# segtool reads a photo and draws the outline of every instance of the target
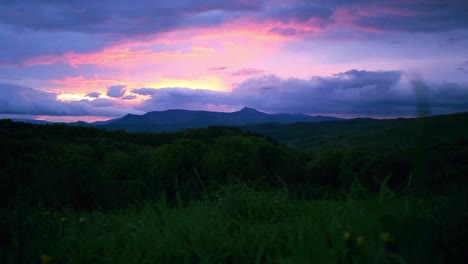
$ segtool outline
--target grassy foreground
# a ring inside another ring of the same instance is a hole
[[[287,191],[258,191],[241,184],[224,188],[215,196],[206,198],[188,205],[170,206],[163,202],[148,202],[108,213],[97,210],[82,212],[74,210],[50,210],[46,208],[18,209],[9,216],[18,220],[12,231],[15,242],[13,246],[2,249],[2,255],[8,256],[8,262],[23,260],[29,263],[339,263],[461,263],[467,235],[466,192],[453,190],[450,196],[439,195],[424,197],[396,195],[384,187],[377,193],[369,194],[356,185],[339,199],[299,200],[289,195]]]

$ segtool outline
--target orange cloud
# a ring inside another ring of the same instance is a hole
[[[53,79],[48,81],[54,84],[59,85],[59,87],[50,92],[56,92],[58,91],[60,98],[69,98],[69,99],[82,97],[82,99],[91,99],[89,98],[85,98],[87,93],[94,92],[98,92],[102,94],[105,94],[108,86],[117,85],[127,85],[126,82],[115,79],[105,78],[97,76],[90,78],[86,78],[82,76],[75,76],[71,77],[67,77],[63,79]]]
[[[70,53],[58,56],[47,55],[33,58],[25,63],[30,64],[42,64],[65,63],[76,67],[89,64],[106,70],[106,75],[119,76],[119,80],[99,77],[85,78],[83,76],[69,77],[62,80],[51,80],[52,83],[62,85],[61,89],[74,94],[80,93],[84,95],[90,92],[99,92],[104,93],[107,86],[119,84],[132,88],[149,87],[153,88],[174,87],[183,87],[195,89],[205,89],[221,91],[231,90],[234,84],[244,80],[247,76],[241,76],[222,71],[214,72],[205,70],[225,65],[233,71],[243,69],[263,69],[266,65],[280,75],[282,71],[290,71],[289,62],[278,56],[282,51],[283,45],[293,37],[271,32],[271,28],[292,27],[298,32],[314,32],[320,30],[312,26],[290,23],[286,24],[273,21],[268,21],[261,23],[255,23],[245,20],[230,23],[218,28],[179,30],[162,34],[149,41],[126,41],[98,52],[82,54]]]

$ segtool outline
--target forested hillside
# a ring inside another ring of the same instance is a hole
[[[427,263],[458,262],[466,242],[466,195],[468,163],[467,113],[412,120],[356,120],[307,124],[278,125],[272,124],[248,128],[251,132],[235,128],[219,127],[186,130],[175,133],[136,133],[52,124],[38,125],[0,120],[0,187],[2,248],[1,257],[8,263],[23,259],[33,263],[43,256],[53,258],[58,262],[82,261],[95,262],[113,262],[121,258],[128,262],[162,262],[173,261],[190,263],[209,262],[280,262],[282,258],[293,262],[316,261],[323,263],[413,263],[423,261]],[[97,234],[108,242],[91,243]],[[80,241],[80,251],[71,250],[78,245],[73,241]]]

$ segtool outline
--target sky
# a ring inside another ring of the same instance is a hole
[[[158,0],[88,0],[74,1],[52,0],[0,0],[0,118],[21,118],[70,122],[80,120],[89,122],[114,118],[130,113],[135,114],[171,109],[222,111],[235,111],[247,106],[268,113],[297,113],[346,117],[366,117],[385,118],[418,116],[419,105],[428,105],[429,114],[445,114],[468,110],[468,2],[456,0],[316,0],[180,0],[174,1]]]

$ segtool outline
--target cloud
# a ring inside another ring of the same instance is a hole
[[[247,12],[261,9],[263,0],[246,1],[242,0],[224,1],[202,0],[183,0],[175,2],[142,0],[136,4],[132,1],[122,0],[84,1],[77,2],[46,0],[39,3],[33,0],[9,1],[0,5],[0,65],[22,65],[27,59],[42,55],[61,55],[69,53],[80,54],[100,51],[104,48],[118,44],[125,41],[148,40],[156,35],[181,29],[200,28],[218,26],[225,22],[241,16]]]
[[[114,97],[112,98],[117,98],[122,97],[125,93],[126,89],[124,85],[115,85],[113,86],[109,86],[107,92],[107,96]]]
[[[223,71],[228,69],[230,67],[223,66],[219,66],[221,67],[217,67],[206,69],[209,71]]]
[[[106,107],[115,106],[116,104],[113,100],[102,98],[97,98],[99,99],[91,100],[83,100],[82,102],[88,103],[90,105],[94,107]]]
[[[100,93],[96,92],[92,92],[86,95],[88,97],[94,98],[98,98],[100,95]]]
[[[255,27],[265,27],[264,31],[292,38],[327,30],[343,32],[352,29],[363,32],[371,31],[375,33],[396,32],[452,32],[466,29],[468,25],[468,4],[463,1],[418,0],[412,1],[356,0],[345,1],[335,0],[320,1],[296,0],[287,4],[274,0],[234,0],[230,1],[200,0],[163,1],[141,0],[136,4],[128,0],[67,1],[45,0],[46,1],[25,0],[23,1],[7,1],[0,6],[0,65],[29,65],[44,62],[62,64],[68,62],[59,56],[74,57],[81,55],[100,52],[107,48],[127,42],[153,40],[164,33],[192,29],[211,29],[233,24],[244,28]],[[350,34],[348,38],[356,38],[356,34]]]
[[[231,74],[231,76],[248,76],[261,75],[265,73],[265,71],[260,69],[250,68],[245,68],[236,71]]]
[[[178,88],[162,88],[160,89],[151,89],[152,90],[151,98],[143,102],[139,105],[135,107],[137,110],[148,111],[172,109],[185,109],[196,110],[205,109],[209,105],[223,105],[225,101],[229,105],[235,104],[235,100],[229,97],[228,93],[200,89]]]
[[[138,97],[135,95],[128,95],[123,97],[120,99],[125,100],[132,100]]]
[[[468,19],[466,15],[468,8],[468,4],[461,1],[447,0],[449,1],[428,0],[430,1],[385,1],[380,7],[372,6],[368,10],[375,10],[374,14],[363,15],[356,21],[356,25],[385,31],[423,32],[440,32],[466,28],[468,25]]]
[[[355,115],[379,117],[408,116],[416,116],[418,111],[418,99],[413,88],[413,83],[405,77],[404,73],[400,71],[367,71],[352,70],[325,77],[313,77],[309,79],[290,78],[285,79],[272,75],[251,78],[241,83],[230,92],[220,92],[179,88],[153,89],[150,98],[137,107],[138,110],[148,111],[178,108],[187,109],[213,109],[213,106],[224,107],[228,106],[233,107],[250,106],[266,112],[276,113],[280,112],[339,115]],[[438,114],[462,111],[468,111],[468,85],[448,83],[428,84],[426,93],[427,103],[433,114]]]
[[[199,89],[179,88],[164,88],[158,89],[146,88],[132,89],[133,94],[117,98],[99,98],[92,100],[70,101],[59,101],[56,94],[37,90],[31,88],[0,82],[0,114],[11,114],[62,116],[122,116],[128,113],[141,113],[150,111],[172,109],[213,110],[238,109],[245,105],[259,110],[274,113],[282,112],[293,113],[363,116],[379,117],[416,116],[422,105],[429,108],[431,114],[440,114],[464,111],[468,111],[468,84],[458,83],[425,83],[423,79],[401,71],[373,71],[351,70],[327,76],[315,76],[307,79],[295,78],[283,78],[273,75],[250,78],[240,83],[233,90],[224,92]],[[138,104],[127,102],[139,95],[145,95],[147,99]],[[117,86],[119,95],[124,86]]]
[[[17,27],[34,30],[97,33],[110,33],[133,36],[145,33],[155,33],[162,32],[179,27],[191,27],[199,25],[216,24],[223,20],[226,12],[233,12],[252,11],[260,9],[263,1],[259,0],[248,1],[240,0],[224,1],[202,0],[183,0],[175,2],[142,0],[137,4],[131,1],[121,0],[81,1],[80,3],[55,1],[54,0],[37,2],[33,0],[26,0],[21,2],[11,1],[0,6],[0,23]],[[189,21],[193,24],[184,23]]]
[[[27,87],[15,85],[7,83],[0,83],[0,114],[17,115],[35,115],[58,116],[122,116],[128,113],[142,113],[126,107],[107,99],[96,99],[91,101],[87,100],[77,101],[61,101],[57,100],[57,94],[37,90]]]
[[[98,51],[106,46],[114,44],[119,40],[96,34],[88,34],[85,32],[75,32],[67,30],[60,31],[58,30],[49,31],[45,30],[38,30],[7,25],[0,22],[0,45],[0,64],[17,65],[28,64],[30,58],[47,55],[60,55],[72,51],[79,54]],[[6,8],[0,3],[0,21],[2,18],[2,14],[1,10]],[[34,15],[28,19],[34,20]],[[52,40],[60,40],[58,41],[50,41]]]
[[[290,36],[295,35],[299,32],[293,27],[274,27],[269,30],[270,33],[276,33],[285,36]]]
[[[458,68],[456,69],[459,71],[463,73],[468,74],[468,61],[463,62],[465,63],[460,64]]]
[[[137,88],[139,89],[134,89],[133,88],[132,93],[140,95],[152,95],[156,93],[157,91],[156,89],[150,88]]]
[[[390,31],[401,32],[446,32],[461,29],[466,29],[468,25],[468,19],[466,15],[468,6],[466,2],[454,0],[442,1],[437,0],[413,1],[357,0],[343,1],[338,0],[316,1],[300,0],[291,5],[270,4],[259,15],[261,19],[279,21],[284,25],[271,28],[270,32],[288,36],[297,34],[298,30],[291,25],[299,25],[322,29],[337,25],[342,28],[350,27],[366,31],[370,30],[386,32]]]

